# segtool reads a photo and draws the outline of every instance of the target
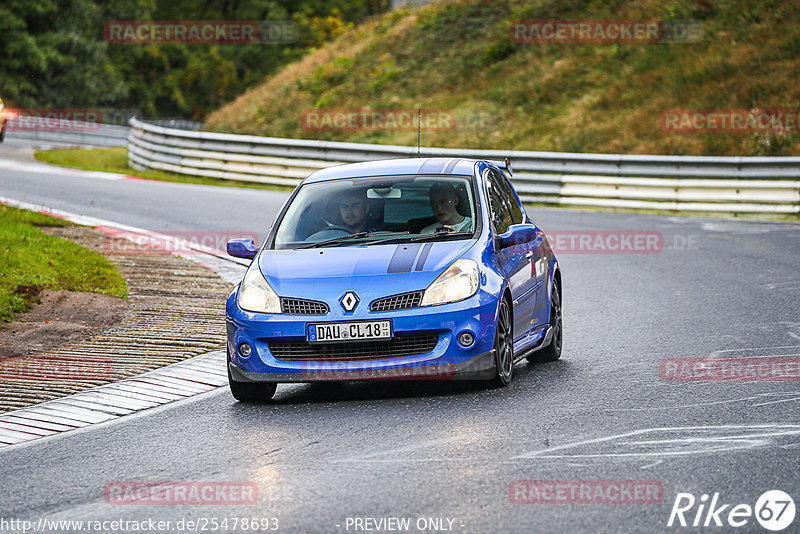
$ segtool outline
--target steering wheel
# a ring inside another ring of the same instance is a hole
[[[305,241],[309,242],[314,241],[320,241],[346,235],[350,235],[354,233],[346,227],[337,225],[332,225],[318,231],[307,237]]]

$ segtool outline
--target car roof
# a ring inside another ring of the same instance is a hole
[[[430,175],[473,175],[476,160],[463,158],[407,158],[401,159],[382,160],[338,165],[319,170],[311,174],[303,182],[308,183],[347,178],[352,178],[374,176],[401,175],[413,175],[417,174]]]

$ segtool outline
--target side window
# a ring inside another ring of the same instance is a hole
[[[497,182],[502,192],[504,197],[507,201],[512,220],[512,224],[521,224],[523,221],[523,214],[514,192],[506,178],[495,171],[491,171],[493,176]]]
[[[491,213],[492,224],[496,233],[499,234],[505,233],[508,228],[513,222],[510,204],[506,195],[501,186],[502,182],[500,182],[494,172],[490,171],[486,184]]]

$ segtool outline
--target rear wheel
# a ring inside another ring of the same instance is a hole
[[[239,401],[250,402],[265,402],[270,400],[275,394],[277,387],[277,383],[255,382],[238,382],[233,380],[231,375],[230,368],[228,368],[228,376],[231,392],[234,398]]]
[[[491,382],[494,387],[504,387],[510,384],[513,374],[513,336],[511,328],[510,310],[507,302],[504,298],[500,303],[494,346],[495,352],[495,361],[496,373]]]
[[[560,299],[560,289],[558,281],[554,280],[551,299],[550,320],[550,327],[553,333],[552,339],[550,344],[542,350],[538,351],[527,357],[528,361],[555,361],[560,358],[562,349],[562,311]]]

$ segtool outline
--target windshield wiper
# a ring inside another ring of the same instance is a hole
[[[320,247],[328,245],[346,242],[356,239],[358,239],[369,236],[373,236],[404,235],[409,233],[408,231],[398,232],[387,231],[375,232],[359,232],[326,240],[297,248],[304,249]]]
[[[415,236],[408,239],[409,242],[418,242],[432,240],[440,238],[460,236],[473,236],[474,232],[440,232],[442,231],[431,234],[427,234]]]
[[[398,236],[367,243],[370,245],[381,244],[395,242],[419,242],[433,240],[439,238],[445,238],[453,236],[472,236],[474,232],[452,232],[440,231],[433,234],[415,235],[406,238]]]

